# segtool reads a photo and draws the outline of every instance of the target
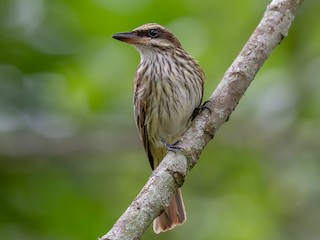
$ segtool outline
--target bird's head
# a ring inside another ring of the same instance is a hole
[[[112,37],[116,39],[130,44],[137,48],[137,49],[141,54],[147,51],[162,50],[180,48],[181,46],[179,40],[168,30],[160,25],[154,23],[150,23],[141,26],[137,28],[130,32],[126,32],[115,34]]]

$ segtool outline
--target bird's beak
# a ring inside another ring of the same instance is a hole
[[[121,33],[115,34],[111,37],[113,38],[130,44],[137,44],[142,42],[142,38],[139,36],[134,32],[125,32]]]

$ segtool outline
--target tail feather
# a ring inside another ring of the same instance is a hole
[[[167,231],[172,229],[176,226],[182,224],[186,221],[186,214],[184,205],[183,200],[180,189],[179,188],[175,195],[172,199],[170,203],[168,208],[166,208],[162,214],[154,220],[153,225],[153,229],[156,234]]]

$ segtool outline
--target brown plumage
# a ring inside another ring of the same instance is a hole
[[[140,134],[140,138],[142,142],[149,159],[150,165],[153,170],[157,167],[167,152],[167,145],[174,145],[191,124],[191,117],[195,109],[201,105],[203,93],[203,86],[205,77],[203,72],[196,60],[185,52],[177,38],[169,31],[163,27],[157,24],[146,24],[137,28],[130,32],[115,34],[113,38],[132,44],[136,48],[140,54],[141,60],[137,70],[134,82],[134,111],[136,119],[136,124]],[[153,228],[156,233],[164,232],[173,228],[177,225],[184,223],[186,219],[185,209],[180,189],[179,189],[170,203],[169,207],[165,209],[163,213],[154,220]]]

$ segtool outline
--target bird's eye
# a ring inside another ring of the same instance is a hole
[[[148,32],[148,36],[152,38],[156,38],[159,37],[160,33],[158,30],[154,29],[150,29]]]

